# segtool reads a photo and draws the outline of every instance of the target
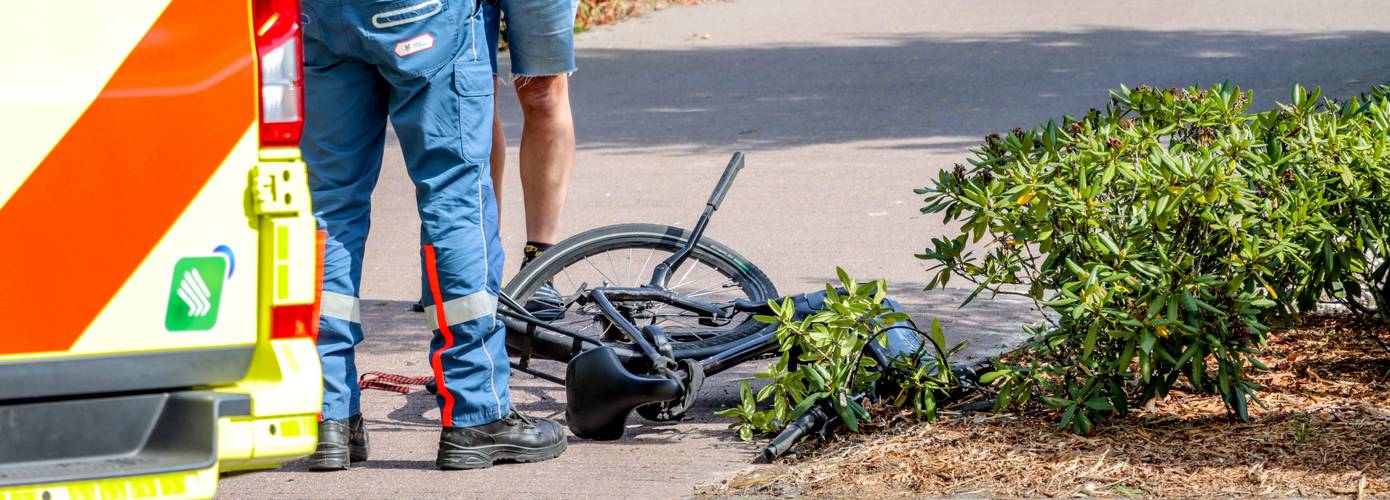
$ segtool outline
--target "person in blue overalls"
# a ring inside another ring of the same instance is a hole
[[[317,450],[310,458],[311,470],[339,470],[367,457],[368,441],[360,410],[353,347],[364,339],[359,317],[359,294],[364,248],[369,229],[370,199],[381,165],[388,116],[399,140],[410,178],[414,181],[421,225],[422,296],[428,300],[426,319],[433,331],[428,360],[436,381],[443,428],[436,463],[442,469],[484,468],[499,460],[538,461],[556,457],[565,450],[565,434],[554,421],[523,416],[511,408],[508,389],[509,371],[502,324],[495,316],[504,258],[498,234],[497,207],[489,176],[494,86],[483,16],[484,0],[302,0],[304,33],[305,128],[301,147],[308,166],[314,212],[327,232],[319,351],[324,375],[324,397]]]

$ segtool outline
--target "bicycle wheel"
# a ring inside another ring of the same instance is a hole
[[[558,243],[511,280],[505,291],[519,303],[526,304],[548,283],[563,297],[557,310],[534,310],[539,317],[560,316],[549,322],[602,340],[615,349],[623,360],[641,357],[634,345],[603,317],[596,306],[584,300],[588,290],[599,287],[636,287],[647,283],[655,266],[679,249],[689,237],[686,229],[652,224],[621,224],[588,230]],[[686,261],[670,273],[669,289],[686,297],[716,304],[730,304],[739,299],[762,303],[777,296],[774,286],[762,271],[728,247],[706,237],[697,244]],[[674,359],[705,358],[765,327],[744,312],[716,323],[665,303],[650,301],[627,301],[614,303],[638,328],[655,323],[667,333]],[[576,351],[574,339],[538,328],[533,341],[523,329],[508,328],[508,350],[519,353],[530,347],[535,357],[566,362]]]

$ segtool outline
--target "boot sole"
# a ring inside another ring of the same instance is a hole
[[[350,461],[350,455],[348,449],[338,449],[336,450],[318,450],[309,458],[309,470],[314,471],[333,471],[344,470],[348,468]]]
[[[566,450],[567,445],[566,441],[562,440],[555,445],[544,448],[529,448],[511,445],[495,445],[472,448],[464,448],[439,451],[436,466],[443,470],[470,470],[490,467],[496,463],[504,461],[525,463],[538,462],[556,458]]]

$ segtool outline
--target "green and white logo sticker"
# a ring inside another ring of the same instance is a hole
[[[207,256],[203,257],[186,257],[177,261],[174,267],[166,311],[165,327],[169,331],[204,331],[212,329],[217,321],[224,283],[227,275],[228,259],[221,256]]]

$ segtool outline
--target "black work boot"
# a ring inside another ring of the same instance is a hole
[[[351,417],[349,421],[349,454],[351,462],[359,462],[368,460],[370,444],[363,417],[359,414]]]
[[[558,457],[566,448],[566,438],[559,424],[551,420],[527,417],[513,410],[509,415],[495,422],[478,426],[446,428],[442,431],[436,464],[440,469],[449,470],[475,469],[488,467],[499,461],[536,462]]]
[[[346,419],[324,420],[318,424],[318,444],[315,451],[309,458],[309,469],[316,471],[329,471],[346,469],[350,462],[364,461],[368,458],[369,443],[363,419],[359,414]]]

